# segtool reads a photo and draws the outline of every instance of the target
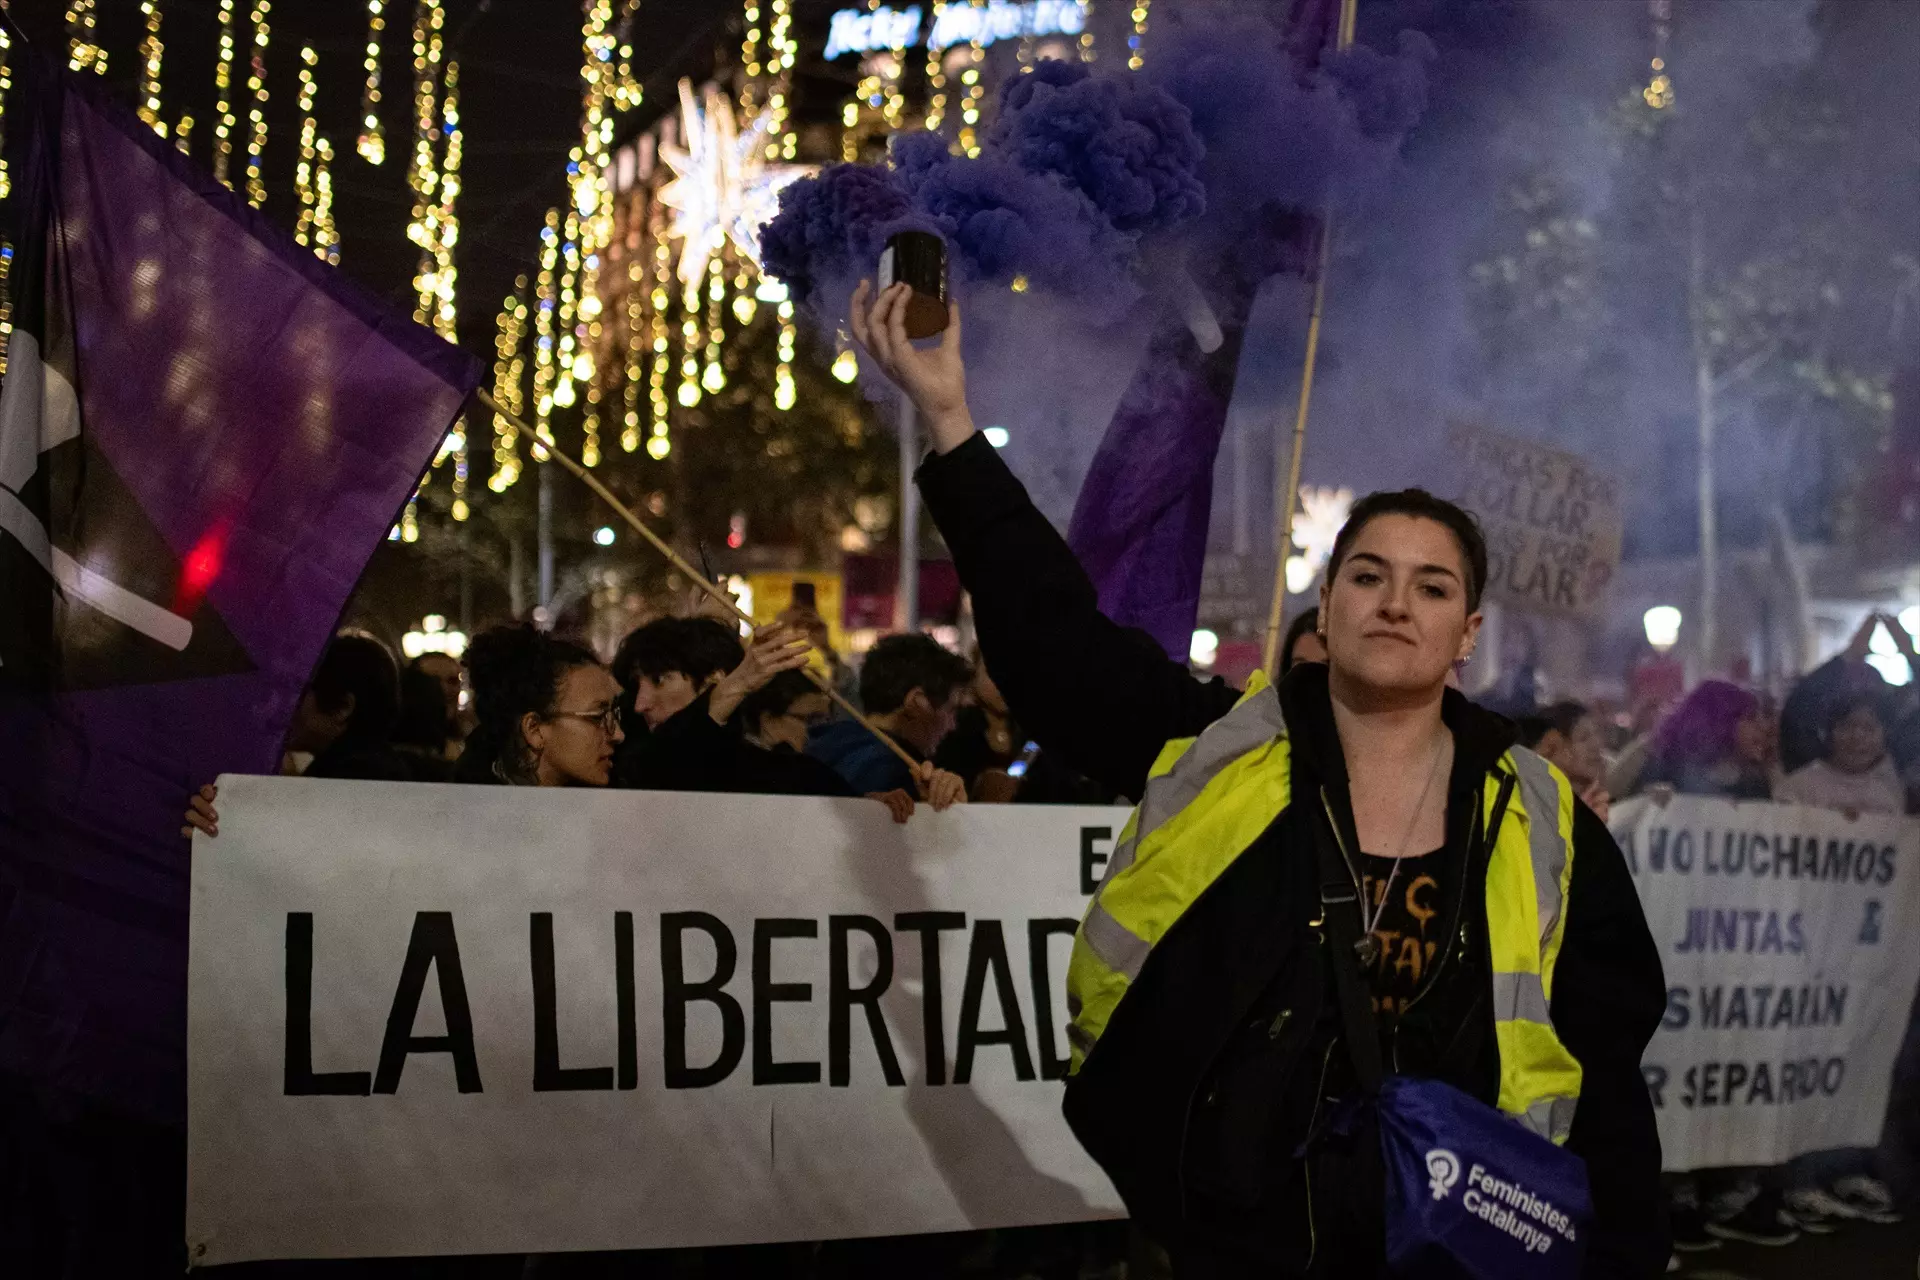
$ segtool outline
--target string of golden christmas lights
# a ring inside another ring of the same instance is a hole
[[[535,335],[533,386],[536,434],[542,442],[552,442],[550,419],[554,403],[556,282],[555,271],[560,249],[560,212],[556,207],[547,211],[541,235],[542,246],[536,290],[534,323]]]
[[[4,108],[6,97],[11,87],[11,75],[10,58],[12,46],[12,37],[4,25],[0,25],[0,200],[10,196],[10,177],[5,157],[4,134]],[[4,304],[4,291],[0,289],[0,304]],[[0,10],[5,8],[4,0],[0,0]],[[3,362],[3,352],[0,352],[0,362]]]
[[[529,278],[522,273],[516,277],[513,292],[508,295],[496,320],[496,358],[494,364],[494,398],[513,418],[500,413],[493,414],[493,471],[488,481],[488,488],[495,493],[502,493],[517,480],[522,466],[517,452],[518,429],[514,421],[525,413],[522,380],[524,369],[523,348],[528,310],[524,300]]]
[[[236,46],[234,36],[235,0],[219,0],[219,54],[216,64],[215,142],[213,156],[213,171],[216,179],[231,187],[229,176],[233,134],[238,126],[231,93]]]
[[[555,356],[556,381],[552,403],[559,407],[570,407],[578,401],[574,383],[574,369],[576,345],[577,291],[581,258],[579,250],[580,221],[576,210],[570,208],[565,216],[561,249],[561,270],[555,328],[557,341]]]
[[[582,30],[582,143],[575,157],[575,208],[582,221],[576,331],[573,375],[584,387],[582,462],[591,468],[600,460],[600,413],[601,389],[594,364],[602,331],[598,278],[600,262],[612,235],[611,144],[614,121],[608,111],[615,87],[613,16],[610,0],[588,0]]]
[[[316,203],[315,210],[315,253],[330,264],[338,266],[340,259],[338,233],[333,214],[333,191],[331,173],[333,150],[330,140],[322,134],[316,142],[317,156],[315,168]]]
[[[195,118],[190,114],[183,114],[174,129],[174,139],[176,147],[183,155],[191,155],[190,140]]]
[[[247,166],[247,198],[253,207],[259,207],[266,198],[262,166],[268,131],[266,112],[268,93],[266,86],[265,55],[269,40],[269,25],[270,0],[254,0],[251,16],[253,35],[250,63],[249,86],[253,99],[250,111],[250,131]]]
[[[457,344],[456,271],[452,255],[459,235],[457,199],[461,189],[460,174],[463,146],[459,109],[459,65],[457,59],[447,61],[441,110],[444,151],[438,176],[439,203],[437,221],[431,229],[435,302],[433,328],[444,338]],[[456,522],[466,520],[470,513],[467,499],[469,456],[466,420],[462,417],[451,434],[453,465],[451,516]]]
[[[447,61],[441,107],[441,133],[444,148],[436,177],[439,202],[428,227],[432,259],[432,323],[436,332],[452,341],[457,340],[455,302],[457,274],[452,255],[459,236],[457,201],[461,188],[460,172],[463,156],[463,137],[459,106],[459,66],[457,60]]]
[[[770,0],[772,16],[766,72],[771,82],[769,93],[770,127],[766,152],[766,158],[792,160],[796,157],[797,137],[788,127],[792,73],[797,50],[797,41],[792,32],[792,0]]]
[[[1131,14],[1133,33],[1128,42],[1129,53],[1128,64],[1129,69],[1138,70],[1144,66],[1144,46],[1148,25],[1151,0],[1134,0],[1134,7]]]
[[[963,88],[962,125],[958,139],[960,147],[968,157],[976,157],[980,150],[976,128],[981,115],[980,104],[984,91],[981,69],[984,59],[984,46],[977,36],[969,42],[967,64],[961,74]],[[972,0],[977,7],[983,7],[980,0]]]
[[[708,337],[700,386],[709,394],[716,394],[726,387],[726,379],[721,360],[721,348],[724,342],[723,309],[726,293],[725,269],[722,254],[717,252],[709,260],[707,321]]]
[[[1089,64],[1096,60],[1095,40],[1093,24],[1094,20],[1095,0],[1081,0],[1084,26],[1078,42],[1079,60]]]
[[[634,453],[641,443],[639,397],[644,383],[645,371],[642,353],[644,337],[645,258],[636,252],[628,260],[625,297],[624,380],[622,391],[622,427],[620,442],[623,452]]]
[[[942,129],[946,113],[947,93],[947,79],[944,68],[944,51],[934,49],[930,43],[927,49],[926,76],[929,87],[929,108],[926,120],[926,128],[937,133]],[[938,30],[946,5],[945,0],[935,0],[929,32]]]
[[[650,200],[649,230],[654,250],[650,304],[651,365],[649,375],[651,422],[647,451],[654,460],[664,459],[670,452],[670,407],[666,387],[671,359],[668,314],[671,299],[665,283],[671,278],[671,249],[666,230],[665,206],[655,198]]]
[[[778,315],[781,325],[778,344],[775,395],[775,407],[782,412],[792,409],[797,399],[797,390],[792,368],[796,350],[797,333],[794,318],[795,312],[793,303],[782,285],[778,307]]]
[[[683,408],[691,408],[697,405],[701,398],[699,350],[701,337],[698,318],[700,310],[700,283],[698,279],[686,282],[681,300],[683,356],[681,366],[681,380],[676,399]]]
[[[369,26],[364,59],[366,78],[361,101],[361,130],[357,143],[357,153],[371,164],[382,164],[385,157],[384,130],[379,117],[379,106],[381,99],[381,42],[385,25],[384,0],[367,0]]]
[[[762,71],[760,60],[760,46],[762,38],[760,0],[746,0],[743,18],[743,38],[741,60],[743,74],[738,98],[742,120],[750,118],[758,102],[756,90]]]
[[[415,322],[428,323],[437,309],[431,276],[434,246],[433,228],[437,221],[436,125],[444,11],[438,0],[417,0],[413,29],[414,107],[414,137],[407,181],[414,195],[408,237],[421,251],[421,267],[416,277]]]
[[[301,66],[298,75],[298,107],[300,114],[299,156],[295,176],[296,196],[299,212],[294,235],[300,245],[311,244],[317,211],[317,193],[314,170],[316,157],[317,123],[314,116],[316,52],[311,45],[303,45],[300,51]]]
[[[90,70],[102,75],[107,71],[107,52],[96,40],[95,0],[70,0],[65,17],[70,39],[70,53],[69,70],[76,72]]]
[[[164,49],[161,38],[161,6],[158,0],[142,0],[141,10],[145,20],[146,33],[139,50],[142,56],[142,72],[139,87],[139,104],[137,110],[140,119],[162,137],[167,136],[167,128],[160,118],[161,100],[161,66]]]

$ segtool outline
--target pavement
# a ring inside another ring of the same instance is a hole
[[[1689,1280],[1916,1280],[1916,1260],[1920,1258],[1920,1219],[1911,1219],[1899,1225],[1847,1224],[1828,1237],[1803,1234],[1795,1244],[1774,1249],[1729,1242],[1709,1252],[1682,1255],[1683,1269],[1679,1274]]]

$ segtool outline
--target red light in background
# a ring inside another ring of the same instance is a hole
[[[173,612],[185,616],[195,609],[221,571],[223,565],[226,531],[224,525],[218,525],[205,532],[184,557]]]
[[[744,543],[744,535],[738,531],[729,532],[727,539],[727,545],[733,549],[739,549]]]

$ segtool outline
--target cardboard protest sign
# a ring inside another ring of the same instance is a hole
[[[1487,596],[1511,607],[1556,616],[1584,618],[1598,614],[1619,562],[1622,542],[1622,517],[1618,479],[1577,455],[1477,426],[1455,423],[1449,434],[1464,460],[1465,478],[1459,500],[1481,520],[1490,556]]]

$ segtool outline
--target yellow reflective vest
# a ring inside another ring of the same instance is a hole
[[[1072,1073],[1078,1073],[1157,944],[1197,899],[1273,824],[1291,800],[1290,751],[1277,691],[1257,674],[1236,707],[1197,736],[1167,742],[1150,772],[1144,795],[1125,827],[1075,939],[1068,977]],[[1563,1143],[1570,1131],[1581,1083],[1581,1067],[1554,1032],[1550,1012],[1554,970],[1563,938],[1573,855],[1574,795],[1566,777],[1532,751],[1515,747],[1488,774],[1483,788],[1484,820],[1492,825],[1504,783],[1514,782],[1491,849],[1485,891],[1499,1075],[1498,1109],[1539,1135]]]

